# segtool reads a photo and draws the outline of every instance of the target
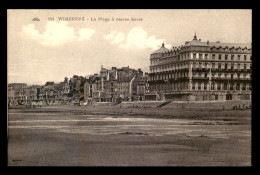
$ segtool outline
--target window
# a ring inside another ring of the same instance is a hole
[[[242,90],[246,90],[246,85],[247,84],[243,83],[242,88]]]
[[[192,84],[192,89],[195,90],[195,83]]]
[[[225,70],[227,70],[228,65],[229,64],[225,63]]]
[[[213,82],[211,85],[211,90],[214,90],[215,88],[215,84]]]
[[[201,83],[198,83],[198,90],[201,90]]]
[[[221,63],[218,64],[218,69],[221,69]]]
[[[240,73],[237,74],[238,80],[240,77]]]
[[[218,77],[221,77],[221,73],[218,73]]]
[[[205,54],[205,59],[208,59],[208,54]]]
[[[212,59],[215,59],[215,54],[212,54]]]
[[[236,84],[236,90],[240,90],[240,84],[238,84],[240,83]]]
[[[207,84],[204,84],[204,90],[207,90]]]
[[[247,58],[247,55],[244,55],[244,59],[246,62]]]
[[[235,85],[231,84],[230,85],[230,90],[233,90],[233,86]]]
[[[253,85],[249,84],[249,90],[252,90],[252,86]]]
[[[219,82],[217,85],[217,90],[221,90],[221,84]]]
[[[234,68],[234,64],[232,62],[231,66],[231,70],[235,69]]]
[[[212,63],[212,68],[215,69],[215,63]]]
[[[240,70],[240,64],[238,64],[237,67],[238,70]]]
[[[240,60],[240,55],[238,55],[238,60]]]
[[[219,54],[219,60],[221,60],[221,54]]]
[[[196,53],[193,54],[193,59],[196,59]]]
[[[244,64],[244,70],[246,70],[246,64]]]
[[[234,55],[231,55],[231,60],[234,60]]]
[[[225,55],[225,60],[228,60],[228,55]]]
[[[202,59],[202,54],[199,54],[199,59]]]
[[[227,83],[224,83],[224,90],[227,90]]]
[[[252,62],[252,56],[251,54],[250,59]]]

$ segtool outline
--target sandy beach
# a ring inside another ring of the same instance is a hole
[[[175,109],[149,108],[151,109],[109,107],[71,106],[50,106],[34,109],[10,109],[8,112],[8,165],[11,166],[251,166],[251,110],[217,110],[195,109]]]

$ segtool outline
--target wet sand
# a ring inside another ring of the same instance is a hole
[[[8,165],[11,166],[251,166],[251,110],[235,111],[230,110],[222,111],[181,109],[176,111],[163,109],[127,109],[102,107],[90,108],[73,106],[69,107],[56,106],[39,109],[15,109],[9,110],[8,121]]]

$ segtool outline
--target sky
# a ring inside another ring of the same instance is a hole
[[[132,10],[37,10],[19,10],[8,10],[7,21],[7,79],[8,83],[26,83],[29,85],[36,84],[41,85],[48,81],[61,82],[66,77],[70,78],[74,75],[88,76],[95,73],[99,73],[102,64],[104,68],[118,67],[119,68],[128,66],[135,69],[141,68],[144,72],[149,72],[149,59],[152,52],[160,48],[164,41],[166,48],[171,49],[172,47],[184,45],[186,41],[191,41],[196,31],[197,38],[203,41],[234,43],[251,43],[252,37],[252,10],[246,10],[175,10],[171,9],[165,10],[156,9],[150,10],[142,10],[138,9]],[[74,21],[63,21],[64,17],[74,17]],[[37,17],[39,21],[32,20]]]

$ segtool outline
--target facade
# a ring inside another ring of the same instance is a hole
[[[100,76],[102,75],[95,74],[89,77],[90,83],[90,96],[93,101],[97,102],[101,102],[105,101],[104,98],[104,77]]]
[[[197,38],[195,33],[194,40],[186,42],[184,46],[174,47],[170,50],[166,48],[163,43],[161,48],[150,55],[149,92],[146,96],[146,100],[194,100],[198,101],[205,100],[251,100],[251,75],[252,59],[251,44],[230,43],[212,42],[203,42]]]
[[[55,100],[55,86],[54,82],[46,82],[44,86],[43,87],[43,92],[42,90],[43,94],[43,98],[46,102],[51,103],[49,102],[54,102]]]
[[[31,85],[33,86],[29,86],[28,89],[29,91],[28,100],[33,100],[31,101],[38,100],[39,100],[40,90],[41,87],[38,85]]]
[[[87,78],[85,77],[74,75],[73,78],[71,78],[68,84],[65,83],[63,87],[63,95],[67,97],[69,99],[74,100],[78,102],[82,101],[87,102],[89,97],[89,79],[85,79]]]
[[[123,67],[119,69],[113,66],[111,70],[109,70],[102,67],[101,68],[100,74],[95,74],[89,77],[90,81],[89,87],[90,97],[96,102],[116,102],[125,101],[138,100],[141,93],[142,97],[144,93],[141,90],[147,79],[143,78],[143,73],[140,68],[139,70],[132,69],[128,67]],[[139,90],[137,93],[137,87],[139,86]]]
[[[60,83],[62,87],[62,101],[68,101],[69,100],[70,90],[69,82],[67,77],[65,77],[63,82]]]
[[[8,101],[11,103],[17,103],[22,102],[20,103],[27,101],[27,84],[25,83],[13,83],[8,85]]]

